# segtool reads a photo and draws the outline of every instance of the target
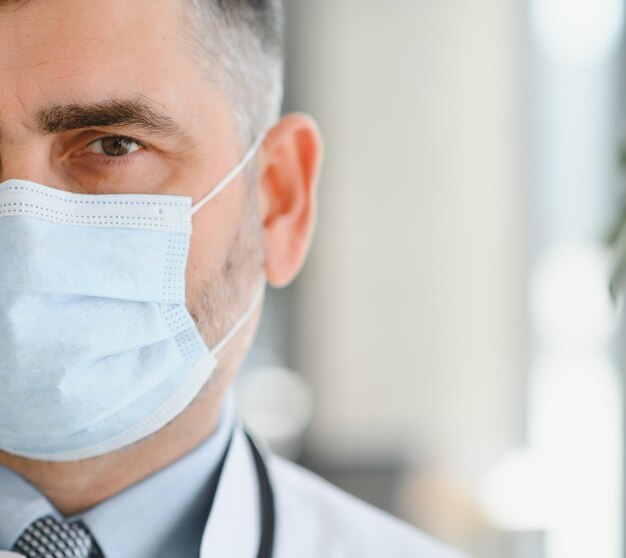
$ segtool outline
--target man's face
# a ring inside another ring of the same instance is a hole
[[[0,8],[0,182],[12,178],[27,179],[64,190],[94,194],[131,193],[188,195],[198,202],[238,161],[247,147],[241,144],[228,95],[201,69],[186,28],[184,1],[148,0],[111,0],[107,2],[78,0],[32,0],[26,6]],[[211,347],[246,306],[254,281],[261,277],[262,240],[253,198],[241,175],[229,187],[195,215],[187,276],[187,305],[207,343]]]

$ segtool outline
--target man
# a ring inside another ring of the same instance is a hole
[[[237,426],[228,389],[258,326],[264,282],[279,287],[291,282],[303,264],[313,229],[322,140],[314,122],[302,113],[277,120],[281,99],[281,6],[275,0],[0,0],[0,450],[0,556],[104,556],[108,558],[155,558],[205,556],[286,558],[368,556],[444,558],[453,554],[412,529],[334,489],[312,475],[262,451]]]

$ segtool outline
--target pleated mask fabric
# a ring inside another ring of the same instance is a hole
[[[192,227],[192,215],[227,186],[257,152],[262,136],[233,170],[194,207],[187,196],[132,194],[91,195],[68,192],[27,181],[12,179],[0,184],[0,388],[0,449],[21,456],[52,461],[66,461],[89,458],[122,448],[159,430],[187,407],[209,378],[217,364],[217,353],[250,317],[262,297],[264,283],[248,307],[216,347],[206,347],[185,304],[185,277]]]

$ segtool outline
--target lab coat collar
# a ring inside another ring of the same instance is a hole
[[[255,558],[258,552],[261,535],[260,497],[257,473],[252,453],[245,435],[240,427],[236,427],[234,432],[217,489],[212,509],[202,538],[200,558],[209,558],[209,556],[222,555],[232,558]]]

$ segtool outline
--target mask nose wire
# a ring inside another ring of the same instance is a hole
[[[207,195],[194,205],[180,214],[179,218],[183,219],[192,216],[228,186],[231,182],[249,163],[255,156],[266,136],[266,132],[259,133],[259,135],[241,160],[211,191]]]

